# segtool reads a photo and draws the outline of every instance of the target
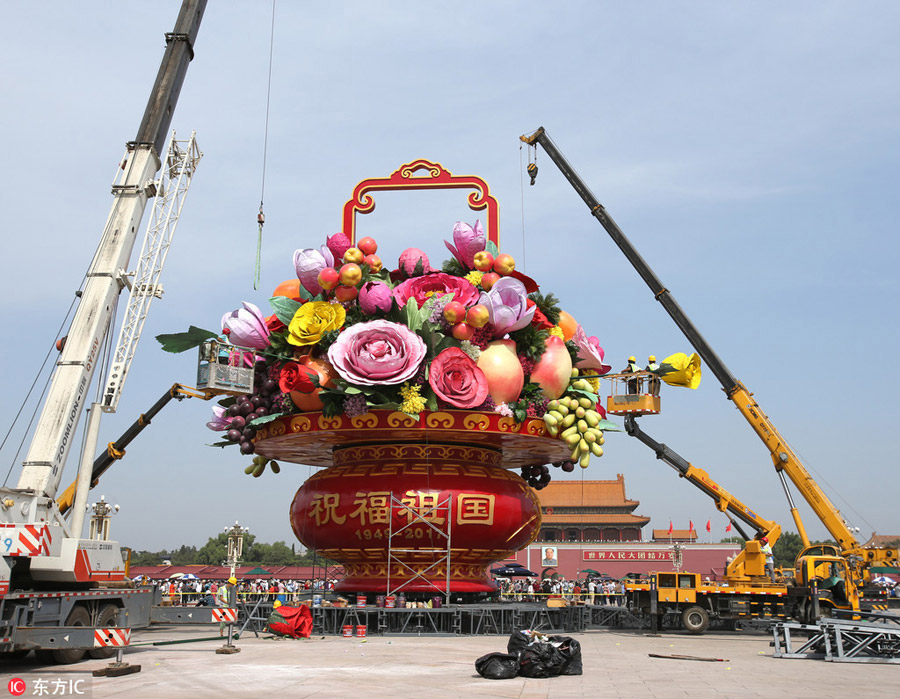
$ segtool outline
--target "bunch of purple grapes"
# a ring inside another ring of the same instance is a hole
[[[241,454],[254,454],[255,448],[252,440],[256,437],[257,430],[250,423],[257,418],[267,415],[272,411],[272,401],[280,391],[277,382],[269,376],[266,369],[257,369],[254,382],[254,393],[250,395],[242,395],[238,397],[235,403],[228,407],[226,414],[231,418],[230,427],[225,436],[231,442],[239,443]]]
[[[521,467],[521,477],[526,480],[529,486],[536,490],[541,490],[547,486],[552,479],[548,465],[533,465]],[[575,462],[568,460],[557,462],[550,464],[554,467],[560,468],[565,472],[574,472]]]

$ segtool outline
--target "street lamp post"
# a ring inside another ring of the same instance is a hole
[[[244,535],[249,532],[249,528],[240,526],[237,520],[232,527],[226,527],[224,530],[228,537],[227,542],[227,564],[230,568],[230,577],[235,577],[235,571],[237,563],[241,560]]]
[[[101,496],[100,501],[92,505],[87,505],[86,510],[91,513],[89,538],[93,540],[100,540],[105,541],[109,539],[110,518],[120,510],[119,504],[111,505],[105,501],[105,496]]]

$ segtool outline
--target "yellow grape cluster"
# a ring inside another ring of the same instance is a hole
[[[578,395],[564,395],[558,399],[550,401],[543,419],[549,434],[564,441],[571,450],[571,460],[578,463],[583,468],[587,468],[592,454],[599,457],[603,454],[602,446],[605,442],[602,430],[598,427],[603,417],[595,410],[596,402],[580,394]],[[592,388],[586,380],[580,379],[572,383],[572,388],[582,391],[592,392]],[[573,370],[573,376],[577,376],[577,370]]]

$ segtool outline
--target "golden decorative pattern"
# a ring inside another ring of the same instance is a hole
[[[418,420],[408,414],[397,411],[390,413],[387,420],[388,427],[411,427],[417,424]]]
[[[292,418],[290,422],[290,428],[292,433],[308,432],[311,430],[312,426],[310,419],[301,415]]]
[[[453,416],[446,412],[432,412],[425,415],[425,423],[427,427],[432,428],[446,429],[452,427],[455,423]]]
[[[355,416],[349,419],[351,426],[356,429],[367,428],[373,428],[377,426],[378,420],[376,416],[369,413],[363,413],[365,414]]]
[[[490,422],[488,418],[481,414],[472,414],[466,416],[463,421],[463,425],[467,430],[471,430],[475,429],[480,430],[484,430],[488,429]]]

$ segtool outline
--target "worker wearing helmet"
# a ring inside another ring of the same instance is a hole
[[[622,374],[631,373],[637,373],[641,371],[636,363],[636,356],[629,356],[626,368],[622,370]],[[637,394],[639,381],[636,377],[635,379],[630,379],[626,382],[628,394]]]
[[[648,364],[644,369],[651,374],[648,381],[649,387],[649,392],[654,396],[658,396],[659,394],[661,382],[658,373],[660,368],[659,364],[657,364],[655,355],[650,355],[648,358]]]
[[[236,606],[236,597],[235,586],[238,580],[233,576],[228,578],[225,585],[219,587],[216,594],[216,602],[218,607],[231,607]],[[224,636],[224,631],[226,624],[223,620],[219,625],[220,637]]]

